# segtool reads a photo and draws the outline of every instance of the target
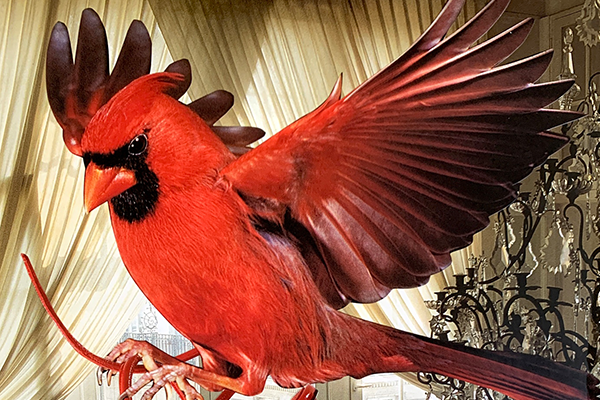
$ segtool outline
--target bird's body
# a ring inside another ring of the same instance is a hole
[[[311,254],[301,243],[307,232],[285,220],[294,218],[274,200],[247,199],[229,180],[228,171],[244,158],[236,159],[198,116],[173,99],[151,88],[147,96],[117,96],[87,128],[92,135],[82,137],[82,146],[88,169],[86,173],[86,199],[105,196],[105,187],[88,186],[88,182],[105,181],[93,174],[133,167],[137,183],[109,199],[111,220],[120,254],[134,281],[165,318],[195,346],[202,357],[204,370],[236,379],[235,390],[247,395],[261,392],[268,375],[283,386],[294,387],[337,379],[349,375],[359,378],[377,372],[434,371],[465,378],[457,366],[464,366],[471,381],[480,382],[491,360],[477,353],[471,360],[468,353],[410,334],[351,317],[337,311],[322,294],[310,269]],[[141,153],[128,154],[123,150],[131,147],[142,134],[146,143]],[[167,80],[150,76],[131,85],[169,84]],[[577,393],[570,385],[581,386],[582,382],[566,382],[561,391]],[[215,391],[223,388],[220,383],[202,383]],[[282,188],[280,192],[291,197],[297,188]],[[122,107],[134,111],[129,118],[122,118]],[[517,370],[505,373],[516,377],[529,372]],[[512,394],[506,380],[498,388]],[[97,142],[93,133],[103,130],[103,139]],[[560,368],[552,374],[569,372]],[[282,166],[274,174],[287,170]]]
[[[339,378],[349,373],[333,361],[360,343],[360,330],[354,329],[338,331],[340,323],[350,325],[359,321],[343,315],[327,304],[320,294],[292,237],[260,229],[251,219],[253,212],[218,172],[233,160],[225,146],[217,145],[215,156],[219,161],[206,170],[207,155],[204,147],[197,147],[198,154],[193,154],[195,147],[184,141],[191,153],[188,161],[179,165],[179,172],[196,171],[185,183],[172,190],[163,184],[160,196],[151,214],[144,217],[143,223],[129,221],[127,216],[138,212],[130,210],[119,215],[112,203],[110,207],[113,229],[120,253],[134,281],[169,322],[209,356],[214,356],[220,361],[226,361],[256,375],[252,379],[260,386],[269,374],[283,386],[299,387],[312,382]],[[190,117],[197,125],[191,134],[214,135],[199,118],[190,113]],[[352,356],[352,362],[357,368],[355,375],[360,375],[360,360]],[[179,106],[173,99],[164,98],[175,107]],[[338,337],[340,332],[348,332],[348,336]],[[184,302],[173,302],[173,298],[181,298]],[[365,375],[372,371],[365,366]],[[123,201],[135,208],[137,204]],[[167,115],[172,112],[163,106]],[[280,353],[287,348],[285,357]]]
[[[72,152],[83,157],[86,166],[85,201],[88,211],[108,201],[113,228],[120,254],[134,281],[165,318],[195,346],[202,359],[203,369],[179,362],[146,345],[127,342],[118,346],[108,357],[117,362],[141,355],[150,371],[125,393],[130,396],[152,379],[156,383],[147,396],[175,379],[190,399],[198,394],[184,380],[190,379],[209,389],[230,389],[249,396],[261,391],[269,374],[282,386],[298,386],[350,376],[359,377],[378,372],[431,371],[496,389],[520,400],[580,399],[588,397],[587,374],[534,357],[478,350],[432,340],[351,317],[336,311],[351,301],[368,302],[383,298],[393,288],[416,287],[450,263],[450,252],[470,244],[473,234],[487,226],[490,216],[515,200],[517,183],[568,140],[546,130],[577,118],[579,114],[542,109],[571,87],[572,81],[534,84],[550,62],[550,51],[502,67],[496,66],[522,43],[533,23],[530,19],[477,46],[469,47],[497,21],[508,1],[492,0],[478,15],[451,36],[444,38],[463,5],[461,0],[450,0],[434,23],[404,55],[342,99],[340,80],[324,104],[237,159],[202,118],[170,96],[180,93],[184,75],[166,73],[142,76],[128,85],[96,112],[84,131],[70,132],[60,85],[70,87],[59,72],[49,73],[49,95],[56,105],[53,109],[64,125],[66,141]],[[71,65],[48,53],[52,72]]]

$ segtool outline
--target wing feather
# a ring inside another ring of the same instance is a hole
[[[511,203],[516,198],[516,184],[568,140],[547,130],[580,117],[577,113],[542,109],[560,96],[572,85],[571,81],[535,84],[551,60],[551,50],[502,66],[497,66],[520,46],[531,29],[532,20],[526,20],[497,36],[470,48],[498,19],[507,6],[508,0],[493,0],[470,21],[448,38],[443,38],[463,6],[464,0],[450,0],[434,23],[405,54],[340,100],[340,80],[325,103],[225,168],[221,173],[244,198],[262,198],[275,207],[262,217],[276,219],[286,227],[301,225],[306,235],[299,238],[301,250],[306,243],[319,257],[306,257],[307,265],[325,297],[338,308],[349,301],[372,302],[384,297],[392,288],[418,286],[450,263],[450,252],[471,244],[473,235],[489,224],[489,216]],[[253,209],[259,216],[264,210]]]

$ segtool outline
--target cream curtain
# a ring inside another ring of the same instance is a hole
[[[265,0],[261,1],[209,0],[175,0],[167,2],[159,0],[149,0],[173,58],[190,58],[194,74],[194,80],[189,93],[193,99],[216,89],[226,89],[236,95],[236,104],[232,112],[223,119],[224,123],[250,124],[261,127],[269,133],[274,133],[320,104],[328,95],[340,73],[344,74],[344,94],[348,92],[400,55],[429,25],[441,9],[445,0]],[[468,0],[465,8],[457,20],[460,26],[480,8],[480,0]]]
[[[63,144],[61,131],[50,112],[45,91],[44,74],[45,50],[50,31],[56,21],[64,21],[72,34],[77,32],[81,10],[92,6],[106,22],[113,63],[131,20],[140,18],[152,29],[155,25],[153,15],[147,4],[141,0],[122,2],[72,0],[41,1],[31,0],[0,0],[0,339],[0,400],[63,399],[94,367],[72,350],[46,315],[31,286],[19,256],[20,251],[29,254],[42,282],[59,315],[79,340],[96,353],[105,354],[113,347],[142,303],[142,297],[121,264],[114,242],[106,209],[85,216],[82,203],[82,164],[79,158],[70,154]],[[159,31],[154,29],[155,52],[154,63],[163,68],[170,60]]]
[[[193,99],[216,89],[225,89],[235,93],[237,103],[223,123],[260,126],[272,134],[323,102],[340,72],[344,73],[345,94],[403,52],[429,24],[441,8],[443,0],[258,1],[131,0],[120,2],[104,0],[0,0],[0,245],[0,375],[0,399],[63,399],[93,368],[64,342],[36,299],[18,255],[21,251],[29,254],[56,310],[78,339],[97,354],[108,353],[143,301],[119,260],[105,208],[86,216],[82,210],[82,163],[65,149],[59,128],[49,110],[44,87],[44,53],[50,30],[57,20],[64,21],[75,34],[82,9],[92,6],[106,23],[113,62],[131,19],[141,19],[153,32],[155,70],[164,68],[172,58],[190,58],[195,78],[190,92]],[[362,317],[426,335],[430,315],[421,301],[448,284],[444,274],[439,274],[424,288],[396,292],[377,304],[348,307],[347,311]],[[461,25],[478,7],[470,0],[458,21]],[[456,255],[453,269],[460,271],[471,250]]]

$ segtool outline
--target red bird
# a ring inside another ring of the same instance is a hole
[[[170,72],[142,76],[112,96],[124,83],[101,86],[88,100],[87,115],[93,117],[74,128],[62,100],[69,96],[59,90],[72,77],[49,74],[49,94],[71,152],[83,157],[85,165],[85,207],[89,211],[108,201],[114,233],[122,259],[135,282],[161,314],[194,345],[202,359],[203,369],[180,361],[144,342],[128,341],[117,346],[107,358],[120,362],[140,356],[149,370],[123,396],[131,396],[152,380],[154,385],[142,398],[149,399],[168,382],[177,382],[187,399],[200,398],[188,379],[210,390],[230,389],[245,395],[259,394],[268,375],[284,387],[296,387],[351,376],[358,378],[381,372],[431,371],[498,390],[516,399],[588,399],[588,374],[534,356],[480,350],[437,341],[357,319],[336,311],[349,302],[373,302],[387,295],[391,289],[420,286],[450,263],[450,252],[470,244],[473,235],[489,224],[489,216],[511,203],[517,194],[515,185],[568,140],[546,130],[577,118],[578,114],[542,109],[571,87],[572,81],[534,84],[552,59],[549,51],[502,67],[497,66],[523,42],[533,23],[530,19],[481,44],[469,47],[493,25],[507,6],[508,0],[491,1],[480,13],[450,37],[444,38],[465,1],[450,0],[434,23],[404,55],[340,100],[341,81],[323,105],[237,159],[205,120],[175,99],[187,88],[184,75]],[[49,66],[69,65],[49,56]],[[219,99],[216,109],[227,109]]]

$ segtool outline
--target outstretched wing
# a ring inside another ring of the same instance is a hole
[[[63,129],[63,137],[66,145],[73,154],[81,156],[80,142],[86,126],[95,113],[119,91],[134,80],[150,72],[151,62],[151,39],[144,24],[137,20],[131,23],[113,71],[109,73],[108,43],[104,26],[97,13],[91,9],[85,9],[82,13],[79,29],[77,49],[74,63],[68,30],[64,24],[59,21],[53,28],[47,50],[46,71],[46,83],[49,102],[54,115]],[[212,127],[233,105],[233,94],[220,89],[187,105]],[[246,127],[213,127],[214,131],[235,154],[242,154],[248,150],[246,146],[262,137],[265,133],[258,128]],[[191,69],[188,61],[183,59],[172,63],[167,67],[166,71],[182,74],[183,78],[168,94],[178,99],[186,92],[191,83]]]
[[[489,224],[489,216],[511,203],[516,195],[515,185],[566,142],[568,138],[545,131],[579,117],[574,113],[541,109],[555,100],[571,86],[571,81],[534,84],[550,63],[550,51],[504,66],[496,66],[524,42],[533,22],[529,19],[479,45],[471,47],[495,22],[506,8],[508,0],[494,0],[452,36],[443,39],[462,7],[464,0],[450,0],[432,25],[404,55],[340,100],[340,82],[322,106],[284,129],[266,142],[229,165],[221,172],[259,216],[282,224],[301,241],[308,265],[323,294],[333,306],[341,307],[349,301],[372,302],[384,297],[391,288],[412,287],[426,283],[430,275],[450,264],[450,252],[471,243],[473,235]]]

